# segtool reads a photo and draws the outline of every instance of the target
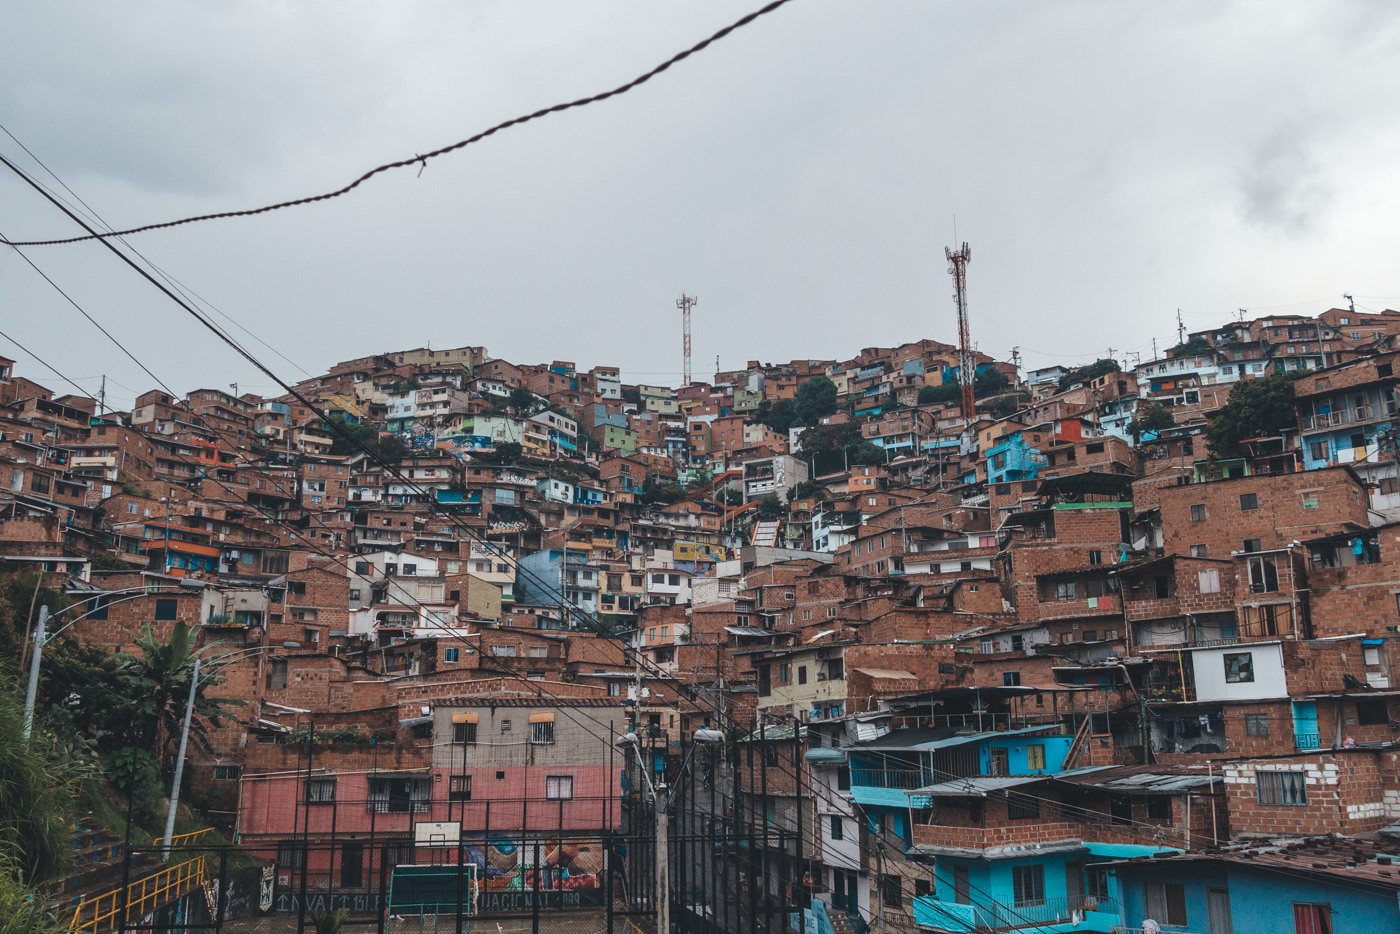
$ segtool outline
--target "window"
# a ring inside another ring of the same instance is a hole
[[[304,856],[305,852],[298,841],[292,840],[279,842],[277,861],[279,868],[297,869],[304,867]]]
[[[1170,821],[1173,817],[1172,797],[1164,795],[1147,796],[1146,807],[1146,814],[1149,819]]]
[[[1014,903],[1018,906],[1042,904],[1045,899],[1044,876],[1044,866],[1038,865],[1015,866],[1012,870]]]
[[[471,800],[472,775],[456,775],[449,778],[449,800],[458,801],[467,801]]]
[[[838,815],[832,815],[830,818],[830,838],[834,841],[838,841],[843,839],[843,819]]]
[[[798,684],[806,684],[808,679],[808,670],[806,665],[799,665],[797,669],[798,680]]]
[[[512,731],[512,721],[509,719],[502,719],[499,732],[504,733]]]
[[[1192,544],[1190,547],[1190,556],[1194,558],[1204,558],[1208,556],[1208,548],[1206,544]]]
[[[237,780],[241,772],[241,767],[237,765],[215,765],[213,772],[213,778],[216,780]]]
[[[471,745],[477,744],[477,723],[457,723],[453,724],[453,740],[454,744]]]
[[[1004,686],[1019,686],[1021,682],[1020,673],[1016,671],[1003,672],[1003,682]]]
[[[1383,700],[1356,701],[1357,719],[1359,725],[1383,725],[1389,722],[1387,702]]]
[[[307,780],[307,803],[334,803],[337,781],[336,777],[318,777]]]
[[[1245,720],[1246,732],[1247,736],[1266,737],[1270,735],[1269,728],[1269,718],[1267,714],[1245,714]]]
[[[901,908],[903,903],[902,880],[900,876],[892,874],[883,874],[880,887],[882,906],[890,908]]]
[[[1013,793],[1008,796],[1007,803],[1007,815],[1009,820],[1038,820],[1040,816],[1040,798],[1030,795]]]
[[[536,745],[546,745],[554,743],[554,726],[553,722],[538,722],[531,724],[531,744]]]
[[[1145,883],[1145,917],[1157,920],[1160,924],[1185,928],[1187,920],[1185,890],[1182,884],[1150,881]]]
[[[834,606],[827,608],[826,613],[827,618],[833,618],[837,616],[838,609]]]
[[[158,621],[171,620],[177,619],[177,600],[173,599],[156,599],[155,604],[154,619]]]
[[[1295,934],[1332,934],[1331,913],[1330,903],[1302,903],[1294,902],[1293,907]]]
[[[370,777],[369,810],[379,813],[394,813],[425,812],[430,810],[431,777],[423,775],[401,775]]]
[[[1168,576],[1161,575],[1154,577],[1154,590],[1156,599],[1167,599],[1170,595],[1170,580]]]
[[[1089,550],[1088,555],[1089,565],[1099,565],[1103,563],[1102,554],[1101,550]]]
[[[1256,493],[1247,493],[1240,496],[1240,507],[1242,511],[1250,511],[1258,509],[1258,501]]]
[[[1228,653],[1223,656],[1223,661],[1227,683],[1251,683],[1255,680],[1252,662],[1252,653]]]
[[[1056,601],[1072,601],[1076,599],[1077,593],[1076,582],[1072,581],[1065,581],[1056,583]]]
[[[1279,591],[1278,575],[1276,567],[1272,559],[1263,557],[1248,558],[1248,568],[1251,593],[1270,593]],[[1258,543],[1255,539],[1256,550]],[[1252,550],[1247,547],[1247,551]]]
[[[1304,771],[1256,771],[1256,785],[1259,804],[1277,806],[1303,806],[1307,804],[1305,777]]]
[[[546,776],[546,800],[571,800],[573,796],[573,776]]]
[[[1206,506],[1203,504],[1195,504],[1190,506],[1190,521],[1195,522],[1204,522],[1207,518]]]
[[[1046,768],[1045,746],[1042,744],[1027,744],[1027,768],[1031,770],[1042,770]]]

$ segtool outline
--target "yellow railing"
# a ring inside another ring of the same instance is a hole
[[[166,868],[127,885],[125,900],[121,888],[85,899],[78,904],[69,927],[69,934],[96,933],[122,926],[115,920],[121,913],[124,900],[126,907],[126,925],[194,890],[206,880],[206,859],[200,856]]]
[[[171,847],[177,847],[193,843],[212,832],[212,827],[202,829],[172,836],[171,841]]]

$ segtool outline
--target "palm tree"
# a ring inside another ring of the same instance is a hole
[[[172,766],[173,749],[183,726],[184,709],[191,690],[196,659],[204,657],[218,643],[210,643],[196,650],[192,633],[187,623],[177,622],[164,642],[159,639],[148,623],[134,639],[141,656],[130,656],[135,695],[135,732],[142,747],[152,751],[163,768]],[[208,691],[224,681],[216,666],[202,668],[195,690],[195,713],[190,726],[190,737],[202,750],[209,751],[208,727],[233,716],[224,707],[243,705],[241,700],[209,696]]]

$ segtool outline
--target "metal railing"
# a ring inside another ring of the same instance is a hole
[[[1296,749],[1300,751],[1307,750],[1312,750],[1321,748],[1320,743],[1320,737],[1318,733],[1314,732],[1310,733],[1295,733],[1295,743]]]
[[[957,930],[960,923],[969,932],[1005,932],[1054,924],[1084,924],[1090,912],[1118,915],[1118,907],[1115,899],[1078,896],[1041,899],[1019,903],[985,902],[977,904],[960,904],[927,897],[916,899],[916,921],[948,930]],[[1099,921],[1094,924],[1094,929],[1101,930]]]
[[[921,771],[917,770],[892,770],[852,769],[850,777],[852,786],[873,787],[912,790],[927,784]]]
[[[69,934],[93,933],[124,927],[198,888],[207,879],[206,857],[200,856],[166,868],[132,883],[124,890],[120,888],[82,900],[76,907],[68,929]],[[118,916],[122,914],[125,906],[124,919],[118,920]]]

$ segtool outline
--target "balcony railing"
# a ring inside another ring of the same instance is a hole
[[[853,786],[886,788],[910,790],[919,788],[927,784],[921,771],[917,770],[888,770],[852,769],[850,778]]]
[[[1074,925],[1067,930],[1075,930],[1082,924],[1086,929],[1103,930],[1103,915],[1118,916],[1118,906],[1113,899],[1082,896],[1049,898],[1010,904],[999,902],[985,902],[977,904],[961,904],[939,900],[930,896],[916,897],[914,904],[916,924],[948,931],[1005,932],[1051,925]],[[1091,919],[1091,913],[1100,916]]]
[[[1295,733],[1295,746],[1298,751],[1313,750],[1321,748],[1320,743],[1320,735],[1316,732],[1305,733],[1303,732]]]

